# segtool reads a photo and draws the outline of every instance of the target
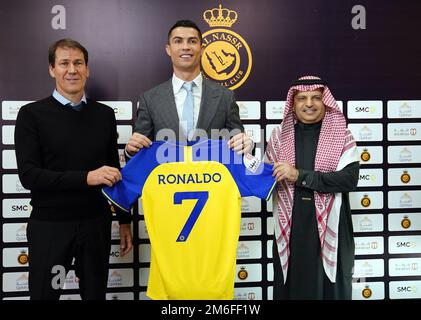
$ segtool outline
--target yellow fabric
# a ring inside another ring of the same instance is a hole
[[[239,235],[241,218],[241,195],[233,178],[225,166],[217,162],[208,161],[192,162],[188,161],[184,162],[162,164],[154,169],[148,178],[143,188],[142,203],[144,211],[145,221],[151,243],[151,261],[147,295],[153,299],[232,299],[234,295],[234,285],[236,262],[236,253]],[[198,200],[194,199],[184,199],[181,204],[174,204],[174,192],[189,192],[208,191],[208,198],[189,235],[185,242],[177,242],[177,238],[191,213]],[[212,175],[217,172],[221,178],[219,182],[212,181],[208,183],[158,184],[158,175],[196,174],[200,176],[204,173]],[[185,159],[191,159],[191,147],[185,147]]]

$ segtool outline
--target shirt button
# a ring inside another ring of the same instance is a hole
[[[303,187],[304,186],[306,185],[306,181],[304,179],[302,182]]]

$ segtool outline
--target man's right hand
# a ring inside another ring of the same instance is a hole
[[[90,186],[102,185],[106,185],[110,187],[114,185],[114,184],[122,179],[122,177],[120,171],[116,168],[108,166],[103,166],[93,171],[89,171],[87,177],[87,184]]]
[[[131,225],[129,224],[120,224],[120,250],[121,256],[124,256],[131,251],[133,246],[131,229]]]
[[[152,143],[152,141],[147,137],[139,133],[135,132],[132,135],[125,148],[126,152],[131,156],[134,156],[138,151],[144,147],[149,147]]]

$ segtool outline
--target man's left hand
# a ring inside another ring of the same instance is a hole
[[[231,138],[228,142],[228,146],[232,149],[239,154],[244,154],[249,153],[253,150],[254,144],[252,140],[247,134],[243,133],[239,133]]]
[[[285,179],[289,181],[294,182],[298,179],[299,171],[293,166],[286,162],[277,162],[279,163],[274,163],[273,170],[273,175],[276,179],[277,182],[280,182]]]

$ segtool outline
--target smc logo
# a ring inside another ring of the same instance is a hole
[[[25,212],[33,210],[31,209],[33,208],[29,205],[12,205],[12,211],[16,212],[17,211],[21,211]]]
[[[369,181],[370,179],[370,175],[360,175],[359,178],[359,180],[364,180]]]
[[[408,286],[404,287],[397,287],[397,292],[411,292],[415,293],[417,290],[418,289],[414,286]]]
[[[111,251],[110,254],[111,257],[116,257],[116,258],[120,257],[120,252],[118,251]]]
[[[373,107],[356,107],[355,110],[357,112],[374,112],[375,110],[375,108]]]
[[[359,180],[370,181],[374,181],[372,182],[376,181],[376,176],[373,174],[369,175],[371,174],[360,174],[359,176]]]
[[[396,244],[398,248],[403,247],[409,248],[417,246],[416,245],[416,243],[415,242],[411,242],[407,241],[408,242],[397,242]]]

